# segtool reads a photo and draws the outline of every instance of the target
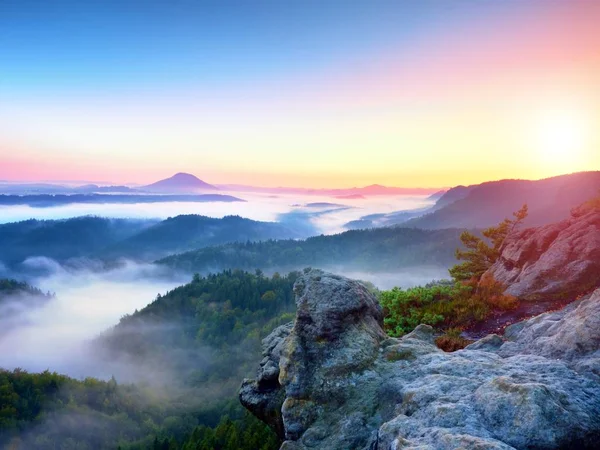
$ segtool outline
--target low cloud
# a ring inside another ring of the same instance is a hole
[[[90,351],[90,342],[100,334],[117,323],[121,317],[145,306],[152,301],[158,293],[163,294],[169,290],[188,281],[187,277],[177,276],[158,266],[125,262],[117,268],[111,270],[95,271],[92,263],[85,267],[64,267],[52,260],[38,257],[29,259],[24,262],[26,266],[44,270],[47,275],[27,281],[43,290],[55,293],[55,297],[42,302],[32,297],[22,296],[3,300],[3,313],[11,310],[11,314],[2,314],[0,325],[5,332],[0,335],[0,366],[7,369],[20,368],[35,372],[48,369],[80,378],[87,376],[110,377],[113,373]]]

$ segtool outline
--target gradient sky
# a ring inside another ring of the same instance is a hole
[[[0,180],[85,180],[145,183],[182,171],[191,172],[211,183],[238,183],[275,186],[343,187],[375,183],[412,187],[452,186],[502,178],[537,178],[600,167],[600,0],[420,0],[184,1],[60,1],[0,0]]]

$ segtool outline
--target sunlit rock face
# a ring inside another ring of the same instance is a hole
[[[372,294],[358,282],[313,269],[299,279],[296,286],[298,312],[295,323],[278,328],[264,340],[264,356],[255,380],[244,380],[239,397],[247,408],[275,429],[284,440],[282,449],[503,449],[533,449],[596,448],[600,438],[600,323],[600,290],[589,298],[572,304],[562,312],[545,314],[509,328],[505,337],[491,335],[460,351],[446,354],[434,345],[433,329],[423,325],[401,339],[386,337],[381,326],[381,309]]]
[[[600,287],[600,209],[586,211],[577,209],[571,218],[561,222],[537,228],[530,228],[516,232],[508,236],[502,248],[500,257],[488,272],[493,278],[507,286],[506,293],[526,301],[567,300]]]

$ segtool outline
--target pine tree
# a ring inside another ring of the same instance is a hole
[[[456,265],[449,270],[450,275],[457,281],[464,282],[469,281],[478,282],[483,274],[492,266],[500,256],[502,246],[507,236],[522,223],[528,214],[528,207],[525,203],[517,212],[513,213],[513,219],[507,218],[498,225],[494,227],[486,228],[481,234],[487,239],[485,240],[468,231],[464,231],[461,235],[460,238],[466,250],[456,249],[456,258],[465,262]]]

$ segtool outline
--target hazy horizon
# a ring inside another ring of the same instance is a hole
[[[592,1],[512,0],[497,2],[449,1],[407,2],[259,2],[255,4],[233,0],[222,2],[144,2],[143,6],[134,1],[78,2],[62,0],[48,4],[27,0],[0,3],[0,44],[5,51],[0,66],[0,179],[55,180],[109,180],[115,183],[149,183],[178,172],[191,172],[210,183],[327,188],[376,184],[407,187],[453,186],[507,178],[535,179],[600,167],[600,94],[596,80],[600,67],[600,3]]]
[[[306,193],[313,191],[327,191],[361,189],[378,186],[379,187],[403,189],[415,192],[415,195],[431,193],[448,190],[457,186],[468,186],[468,183],[458,183],[453,185],[443,186],[413,187],[401,185],[388,185],[376,182],[360,185],[339,185],[326,187],[317,185],[311,186],[280,185],[250,184],[245,184],[227,181],[214,183],[200,175],[189,172],[177,172],[192,175],[203,181],[215,186],[227,193],[245,193],[236,189],[241,187],[265,190],[297,190]],[[76,187],[94,184],[100,187],[107,186],[125,186],[133,188],[138,188],[154,182],[170,178],[176,174],[166,174],[160,178],[153,178],[144,183],[123,182],[76,179],[69,180],[51,179],[0,179],[0,183],[11,185],[26,184],[54,184],[69,187]],[[481,182],[487,182],[509,180],[520,180],[537,181],[549,178],[571,175],[576,173],[600,171],[600,167],[571,172],[567,171],[537,178],[533,177],[528,178],[510,177],[484,180]],[[472,183],[475,185],[480,183]]]

